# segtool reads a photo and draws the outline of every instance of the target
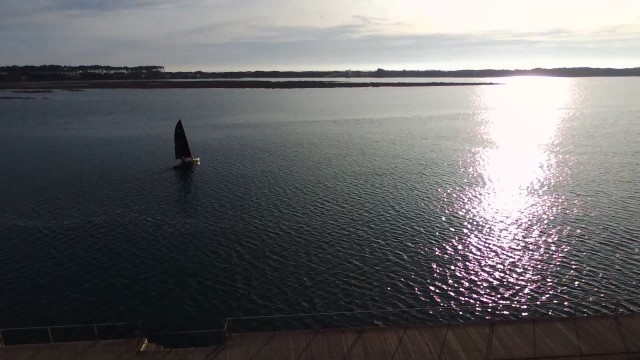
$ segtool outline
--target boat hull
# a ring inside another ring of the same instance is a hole
[[[200,164],[200,159],[198,158],[191,158],[186,160],[172,167],[175,169],[186,169],[191,168],[195,166]]]

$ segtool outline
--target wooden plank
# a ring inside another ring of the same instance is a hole
[[[102,341],[96,342],[84,352],[78,355],[77,359],[95,360],[128,359],[134,358],[138,353],[141,344],[135,339],[121,341],[117,340]]]
[[[551,358],[549,359],[566,360],[635,360],[639,358],[637,355],[633,357],[628,354],[614,354],[610,355],[605,354],[601,355],[596,355],[577,357],[569,357]]]
[[[317,335],[320,331],[297,331],[295,332],[278,332],[257,354],[254,358],[258,360],[279,360],[296,359]]]
[[[231,340],[220,354],[215,359],[226,359],[230,360],[241,359],[245,360],[250,359],[260,351],[275,334],[272,332],[264,332],[260,333],[248,333],[234,334]]]
[[[441,359],[445,359],[454,360],[458,359],[473,360],[485,360],[489,343],[490,329],[490,323],[478,323],[474,324],[451,324],[445,340]]]
[[[496,322],[494,327],[489,359],[510,359],[533,358],[535,355],[534,350],[534,334],[533,329],[534,323],[532,319],[530,320]]]
[[[625,340],[626,344],[626,350],[630,352],[640,352],[640,314],[636,314],[632,315],[619,315],[620,330],[621,330]]]
[[[203,347],[199,348],[174,349],[151,352],[143,352],[137,355],[135,359],[146,360],[154,360],[158,359],[165,360],[198,360],[215,359],[215,356],[221,351],[222,347]]]
[[[383,360],[392,358],[395,350],[398,346],[404,330],[402,327],[386,327],[382,328],[369,328],[365,329],[357,343],[356,343],[348,357],[351,360],[378,359]]]
[[[13,345],[0,349],[0,360],[25,360],[37,356],[38,353],[46,353],[46,350],[49,348],[49,344],[38,344],[34,345]]]
[[[119,340],[95,342],[75,342],[50,344],[20,345],[9,346],[0,350],[0,359],[5,360],[24,360],[28,359],[33,360],[50,359],[54,360],[59,359],[109,359],[133,357],[137,354],[138,344],[136,340]]]
[[[317,334],[313,340],[300,356],[300,360],[333,360],[344,359],[347,351],[358,337],[360,330],[358,329],[333,329],[329,330],[322,330]]]
[[[535,325],[536,347],[536,357],[542,357],[575,356],[581,356],[576,331],[575,322],[574,318],[562,318],[560,319],[548,319],[536,320]]]
[[[626,351],[618,330],[618,326],[614,318],[609,316],[593,316],[591,317],[580,317],[576,318],[576,323],[580,348],[583,355],[609,354],[622,353]]]
[[[438,359],[447,329],[447,325],[437,325],[431,326],[427,325],[425,326],[412,326],[407,328],[403,339],[396,353],[395,359],[402,360],[411,360],[415,359],[434,360]]]
[[[48,346],[45,351],[39,353],[29,358],[34,360],[45,359],[57,360],[58,359],[66,359],[75,358],[84,353],[88,352],[92,347],[96,345],[96,342],[75,342],[71,343],[59,343],[53,344]],[[128,348],[125,344],[123,351]]]

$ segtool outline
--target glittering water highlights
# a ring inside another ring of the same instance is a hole
[[[454,295],[454,303],[464,300],[474,303],[493,303],[516,300],[524,302],[544,299],[553,295],[557,286],[553,279],[545,276],[557,267],[568,248],[557,241],[563,229],[550,223],[565,204],[563,196],[549,191],[554,183],[567,181],[567,169],[559,169],[554,144],[561,142],[563,122],[574,106],[571,80],[564,79],[526,79],[526,81],[512,82],[509,87],[478,89],[475,98],[479,112],[475,114],[480,145],[461,163],[462,170],[476,184],[442,193],[446,206],[444,213],[462,223],[457,229],[451,228],[450,241],[445,242],[437,251],[442,258],[449,259],[444,265],[435,264],[434,269],[440,281],[437,286],[448,289],[448,293]]]
[[[0,156],[4,159],[29,159],[28,163],[6,160],[0,173],[0,289],[0,327],[52,324],[142,320],[172,329],[212,328],[232,316],[485,304],[495,302],[524,302],[640,296],[640,191],[636,181],[640,176],[640,107],[634,94],[640,79],[563,79],[511,78],[494,87],[271,90],[101,90],[47,94],[48,100],[2,102]],[[190,173],[173,172],[173,127],[181,115],[193,150],[203,162]],[[474,318],[474,313],[458,312],[460,318]]]

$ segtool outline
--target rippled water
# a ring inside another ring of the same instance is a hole
[[[492,303],[639,296],[640,264],[640,104],[636,101],[640,78],[563,79],[503,78],[504,85],[483,87],[271,90],[211,89],[183,90],[98,90],[34,95],[49,99],[0,101],[0,155],[3,159],[0,175],[0,327],[142,319],[174,329],[217,327],[227,316]],[[179,116],[183,119],[194,154],[201,157],[203,163],[191,173],[174,172],[172,129]]]

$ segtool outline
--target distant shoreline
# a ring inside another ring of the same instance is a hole
[[[640,67],[619,69],[613,68],[598,68],[580,67],[568,68],[502,69],[466,70],[387,70],[380,68],[374,71],[351,70],[329,71],[232,71],[216,72],[194,71],[166,71],[163,65],[132,66],[82,65],[77,66],[57,65],[21,66],[0,66],[0,83],[32,82],[95,81],[126,81],[139,80],[143,81],[180,80],[225,80],[229,81],[242,79],[251,80],[271,80],[275,79],[308,81],[313,78],[319,81],[329,81],[342,78],[373,79],[380,81],[386,79],[409,78],[435,79],[450,78],[466,79],[495,78],[518,76],[577,77],[621,77],[640,76]],[[315,87],[338,87],[336,86],[318,85]],[[262,88],[265,84],[258,84]]]
[[[204,80],[200,81],[160,80],[125,80],[103,81],[98,80],[94,81],[61,81],[39,82],[0,82],[0,90],[52,89],[69,90],[100,89],[186,89],[219,88],[242,89],[300,89],[323,88],[359,88],[382,87],[419,87],[496,85],[500,83],[488,82],[352,82],[297,80],[272,81],[266,80]]]

